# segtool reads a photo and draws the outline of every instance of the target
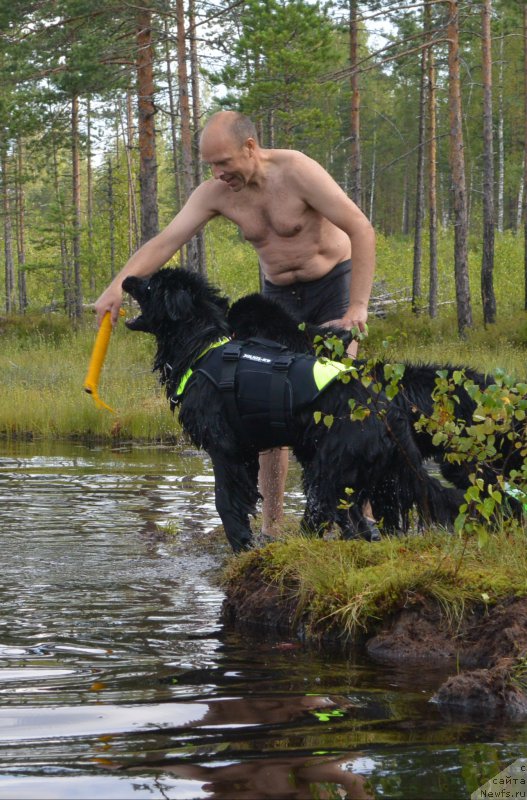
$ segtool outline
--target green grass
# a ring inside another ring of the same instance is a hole
[[[460,537],[441,532],[385,539],[380,543],[327,541],[291,535],[261,550],[255,550],[231,560],[225,574],[226,583],[241,581],[245,573],[252,573],[255,568],[285,597],[294,600],[298,617],[302,616],[312,637],[333,630],[336,636],[351,637],[361,630],[371,630],[377,622],[404,607],[420,604],[427,600],[438,604],[446,618],[455,628],[469,609],[477,605],[491,605],[505,597],[527,595],[527,551],[524,531],[516,529],[495,534],[484,549],[479,549],[474,540],[463,541]]]
[[[82,389],[96,332],[92,317],[77,331],[72,331],[65,319],[30,317],[2,322],[2,350],[0,354],[0,435],[7,437],[110,439],[171,440],[178,434],[179,429],[156,378],[151,372],[154,341],[149,337],[127,331],[121,323],[112,335],[99,389],[100,398],[115,410],[114,414],[97,407],[90,396]]]
[[[0,356],[0,436],[109,439],[117,437],[159,441],[171,440],[179,435],[177,418],[173,417],[155,376],[150,372],[154,342],[150,337],[126,331],[122,322],[112,336],[101,380],[100,397],[116,410],[117,414],[98,409],[82,388],[95,335],[95,326],[91,315],[77,331],[73,331],[67,319],[55,314],[4,318],[0,320],[1,351]],[[458,337],[453,288],[452,234],[441,234],[439,244],[440,298],[444,303],[436,320],[430,320],[425,314],[413,315],[405,303],[385,319],[370,317],[370,335],[360,349],[360,356],[400,360],[466,364],[485,371],[500,368],[520,379],[526,378],[527,316],[523,309],[523,239],[508,233],[496,237],[496,290],[498,301],[498,323],[486,329],[482,323],[478,286],[480,262],[476,240],[472,241],[470,259],[475,325],[464,340]],[[242,239],[236,227],[224,220],[216,219],[207,228],[209,278],[233,299],[259,289],[258,264],[254,249]],[[412,243],[409,238],[381,236],[377,237],[378,262],[375,293],[381,284],[391,292],[411,285]],[[429,278],[423,268],[423,295]]]

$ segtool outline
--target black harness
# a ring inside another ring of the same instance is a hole
[[[312,402],[338,375],[344,368],[334,362],[322,362],[314,356],[296,353],[275,342],[264,339],[251,339],[244,341],[230,341],[206,352],[194,366],[190,380],[198,373],[205,375],[222,393],[229,421],[243,437],[263,447],[284,446],[289,443],[291,422],[295,413]]]

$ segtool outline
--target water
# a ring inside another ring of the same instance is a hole
[[[359,656],[346,660],[330,652],[314,653],[293,641],[237,634],[222,627],[220,569],[229,554],[214,510],[212,473],[207,457],[191,452],[177,454],[172,449],[48,447],[33,443],[0,450],[0,525],[2,549],[0,636],[0,798],[154,798],[278,799],[297,798],[466,798],[480,784],[527,751],[527,726],[484,719],[448,718],[428,701],[444,676],[441,670],[378,666]],[[287,506],[301,510],[298,474],[292,471]]]

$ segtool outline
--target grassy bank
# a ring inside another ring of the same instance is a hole
[[[117,411],[115,415],[99,410],[82,389],[95,333],[94,319],[90,314],[78,331],[72,331],[68,321],[55,314],[29,316],[0,319],[1,350],[0,355],[0,437],[94,438],[110,440],[116,438],[167,441],[178,435],[177,418],[172,416],[155,376],[150,371],[154,342],[150,337],[129,332],[121,322],[112,337],[102,375],[100,397]],[[482,325],[478,285],[480,257],[476,240],[469,249],[475,325],[464,340],[458,338],[454,299],[451,233],[443,233],[439,239],[440,315],[436,320],[411,314],[407,302],[400,305],[385,319],[370,317],[370,334],[360,351],[362,356],[386,358],[395,362],[402,360],[464,364],[486,371],[500,368],[522,380],[526,378],[527,316],[523,310],[523,240],[510,234],[497,235],[495,279],[498,305],[498,323],[486,329]],[[233,299],[258,289],[258,269],[254,249],[241,239],[236,228],[223,220],[215,220],[208,228],[208,268],[210,280],[218,285]],[[412,243],[409,238],[395,237],[386,238],[379,234],[377,244],[378,262],[375,291],[401,292],[398,296],[408,295],[412,269]],[[424,267],[422,280],[425,299],[428,276]]]
[[[115,414],[99,409],[88,394],[83,391],[83,385],[96,332],[92,316],[76,331],[72,331],[67,320],[52,316],[1,321],[2,349],[0,356],[1,385],[0,390],[0,435],[7,437],[111,439],[171,440],[178,431],[177,421],[170,412],[167,402],[151,369],[154,342],[149,337],[131,333],[121,324],[112,336],[102,374],[99,393],[101,398],[115,410]]]
[[[481,550],[474,539],[463,540],[459,537],[444,533],[384,539],[380,544],[316,540],[292,535],[261,550],[244,554],[231,562],[226,573],[226,587],[242,584],[247,575],[254,586],[256,575],[275,590],[289,609],[294,609],[294,620],[302,620],[308,638],[314,639],[331,634],[336,639],[348,639],[363,631],[372,631],[378,623],[404,608],[424,605],[428,600],[439,606],[454,630],[474,606],[491,607],[504,598],[527,596],[527,552],[525,546],[525,531],[517,529],[491,537],[487,546]],[[258,605],[265,603],[259,595]]]
[[[110,440],[117,437],[166,442],[178,435],[177,415],[173,416],[155,375],[150,372],[155,343],[150,336],[129,332],[121,322],[112,336],[101,378],[100,397],[117,412],[113,414],[98,408],[82,388],[96,332],[93,319],[89,317],[77,331],[72,331],[67,319],[53,315],[46,317],[31,317],[0,320],[1,351],[0,356],[0,437],[94,438]],[[384,319],[371,319],[369,339],[361,346],[361,354],[367,358],[376,356],[395,361],[431,361],[467,364],[484,371],[500,368],[520,379],[526,378],[527,321],[521,313],[514,314],[488,329],[476,326],[464,342],[451,334],[456,326],[452,311],[436,320],[415,316],[403,310]]]

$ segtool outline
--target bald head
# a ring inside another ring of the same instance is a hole
[[[251,120],[241,113],[232,111],[223,111],[215,114],[208,120],[202,132],[200,142],[200,150],[203,161],[210,166],[212,177],[223,182],[234,192],[240,191],[249,183],[254,180],[260,160],[260,150],[257,142],[255,127]]]
[[[201,141],[205,141],[211,137],[228,137],[236,147],[242,147],[249,138],[253,139],[257,143],[258,141],[256,128],[252,120],[240,112],[234,111],[221,111],[212,115],[207,122],[202,130]]]

